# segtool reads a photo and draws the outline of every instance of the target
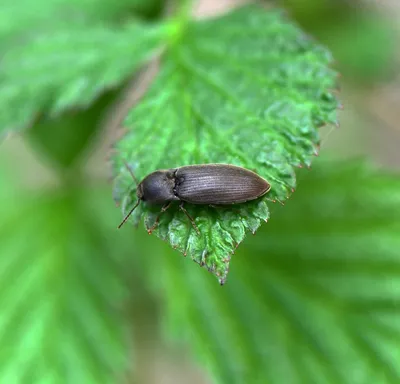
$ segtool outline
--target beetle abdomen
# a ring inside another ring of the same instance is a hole
[[[214,204],[218,205],[233,204],[237,204],[256,199],[269,191],[270,185],[265,180],[255,173],[249,170],[236,166],[224,164],[205,164],[201,165],[185,166],[178,168],[175,175],[176,181],[175,192],[177,197],[184,201],[195,204]]]

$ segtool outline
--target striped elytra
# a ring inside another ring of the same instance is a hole
[[[176,182],[175,187],[175,194],[181,200],[195,204],[213,204],[217,205],[238,204],[259,198],[269,191],[270,187],[269,183],[257,174],[247,169],[236,166],[224,164],[208,164],[202,165],[184,166],[177,169],[175,175]]]

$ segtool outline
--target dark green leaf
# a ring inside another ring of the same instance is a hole
[[[184,214],[175,207],[162,216],[155,234],[215,273],[223,284],[227,274],[230,257],[247,232],[254,232],[269,216],[266,200],[285,201],[296,186],[294,167],[310,166],[312,156],[318,151],[319,138],[317,128],[323,124],[335,122],[338,102],[329,90],[336,87],[336,73],[327,67],[331,60],[330,54],[322,47],[316,44],[278,12],[250,6],[235,11],[221,18],[192,23],[175,36],[163,61],[161,71],[147,95],[130,113],[126,122],[129,132],[116,146],[117,152],[114,158],[114,172],[116,176],[115,199],[122,204],[125,214],[136,200],[132,178],[124,163],[129,165],[139,179],[156,169],[203,163],[230,163],[254,170],[271,183],[272,189],[265,198],[232,208],[217,209],[204,206],[187,206],[188,211],[195,219],[202,235],[197,235]],[[147,228],[151,227],[160,208],[152,209],[143,205],[136,212],[132,221],[138,222],[144,215]]]

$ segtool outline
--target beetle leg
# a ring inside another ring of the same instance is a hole
[[[184,207],[184,202],[183,200],[179,206],[179,207],[186,215],[190,221],[193,227],[197,233],[199,236],[200,234],[200,232],[196,224],[195,223],[193,218],[192,218]]]
[[[156,218],[156,219],[152,227],[147,230],[147,231],[150,235],[157,227],[159,223],[160,216],[169,208],[172,202],[173,201],[171,201],[167,203],[162,207],[160,212]]]

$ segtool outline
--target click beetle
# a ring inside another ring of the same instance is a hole
[[[147,175],[136,187],[137,202],[121,223],[118,228],[124,224],[142,200],[150,204],[164,204],[153,226],[148,230],[149,234],[157,227],[161,214],[167,210],[173,201],[181,201],[179,207],[186,215],[199,235],[199,231],[193,219],[184,207],[185,202],[199,205],[229,205],[238,204],[257,199],[267,193],[271,187],[267,181],[254,172],[244,168],[227,164],[198,164],[163,170],[158,170]],[[133,177],[136,180],[129,167],[127,166]]]

